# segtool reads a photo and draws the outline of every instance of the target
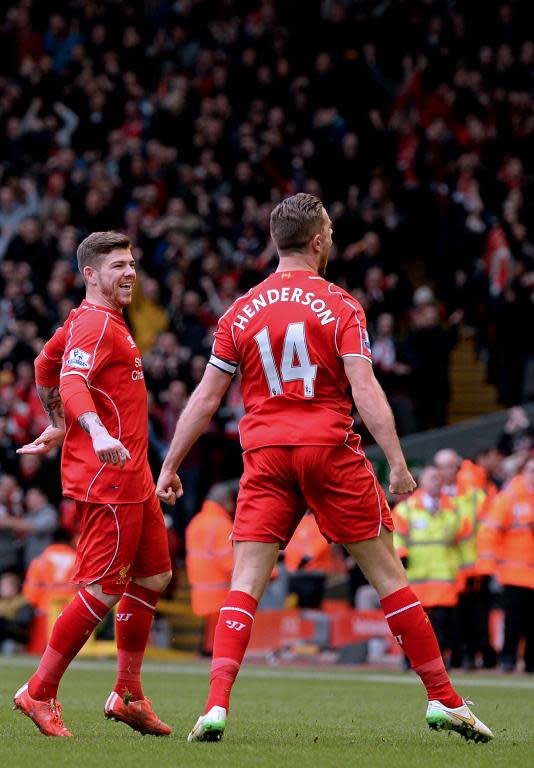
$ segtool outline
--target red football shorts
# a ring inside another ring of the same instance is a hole
[[[98,583],[106,594],[122,594],[130,578],[154,576],[171,570],[167,533],[160,505],[154,493],[144,501],[137,503],[112,505],[76,501],[77,510],[81,517],[81,525],[73,581],[86,585]]]
[[[232,539],[239,541],[281,542],[282,548],[287,544],[307,507],[313,512],[320,530],[327,540],[338,543],[351,543],[378,536],[383,527],[394,530],[390,509],[372,468],[360,447],[361,438],[354,434],[341,446],[276,446],[260,448],[244,453],[244,473],[241,480]]]

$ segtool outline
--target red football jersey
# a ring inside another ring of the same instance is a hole
[[[90,304],[85,299],[78,308],[70,313],[65,323],[46,344],[36,362],[37,382],[49,387],[71,376],[82,377],[102,422],[110,434],[121,441],[132,457],[122,468],[101,462],[94,452],[90,436],[81,428],[76,419],[66,416],[67,431],[63,447],[61,472],[64,495],[80,501],[115,504],[142,502],[155,491],[147,456],[148,444],[148,414],[146,390],[140,353],[120,312]]]
[[[371,353],[363,310],[358,301],[345,291],[310,271],[276,272],[236,301],[221,318],[216,332],[210,363],[232,375],[240,365],[245,415],[239,424],[242,447],[247,450],[269,445],[342,444],[352,429],[353,420],[350,415],[352,404],[342,358],[348,356],[363,357],[371,363]]]

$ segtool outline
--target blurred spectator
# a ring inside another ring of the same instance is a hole
[[[24,501],[26,513],[21,515],[15,515],[7,509],[3,516],[0,512],[0,530],[11,535],[14,539],[22,542],[24,568],[27,569],[33,558],[38,556],[51,542],[53,533],[57,525],[58,519],[57,512],[50,503],[45,493],[38,488],[32,487],[27,491]],[[4,476],[3,480],[9,479]]]
[[[33,617],[33,610],[21,592],[19,578],[15,573],[6,572],[0,575],[0,653],[11,653],[23,649],[28,640],[30,628]]]
[[[142,354],[152,347],[158,333],[166,331],[169,324],[169,319],[163,307],[161,307],[161,295],[160,288],[156,280],[141,273],[138,278],[134,291],[131,305],[128,309],[128,317],[139,349]]]
[[[519,451],[522,452],[527,452],[534,447],[534,428],[531,424],[525,410],[518,406],[509,409],[507,418],[502,431],[497,441],[497,448],[503,453],[508,456]]]
[[[194,515],[197,503],[198,487],[200,479],[201,465],[201,446],[197,443],[185,458],[181,469],[184,488],[184,494],[178,502],[178,506],[182,512],[182,520],[178,531],[182,533],[185,526]],[[164,404],[159,411],[158,421],[161,429],[161,438],[167,447],[173,438],[176,423],[188,400],[187,387],[183,381],[178,380],[172,382],[167,390],[163,392],[161,398]]]
[[[478,539],[480,558],[480,569],[483,573],[495,574],[500,584],[504,587],[503,604],[505,614],[504,631],[504,643],[501,653],[501,666],[506,671],[513,671],[517,666],[519,645],[521,638],[525,639],[524,654],[525,671],[534,673],[534,457],[530,456],[521,472],[496,496],[480,529]]]
[[[52,543],[45,548],[42,553],[31,561],[23,583],[23,592],[24,596],[35,612],[28,649],[32,653],[41,653],[46,646],[50,619],[54,620],[58,607],[61,607],[63,601],[68,601],[77,590],[77,585],[73,584],[71,578],[74,570],[75,554],[69,533],[64,528],[56,528],[52,538]]]
[[[461,457],[456,451],[448,449],[440,449],[433,458],[433,463],[440,471],[443,485],[441,490],[451,499],[461,524],[467,529],[458,544],[459,567],[457,587],[458,595],[455,619],[455,636],[452,643],[450,660],[451,666],[472,669],[476,668],[477,656],[481,653],[483,665],[488,668],[495,666],[496,654],[489,641],[489,605],[490,597],[488,580],[478,574],[477,551],[477,533],[485,518],[488,508],[488,500],[484,487],[486,483],[485,472]]]
[[[0,476],[0,573],[9,570],[20,570],[22,565],[21,560],[21,542],[16,531],[11,524],[12,521],[19,520],[23,514],[23,493],[14,476],[5,474]]]
[[[0,260],[5,254],[6,250],[13,239],[17,234],[18,229],[24,219],[37,213],[38,196],[35,182],[29,178],[13,179],[11,184],[0,187]]]
[[[284,563],[289,575],[288,586],[288,592],[297,595],[299,608],[320,608],[324,595],[326,579],[332,567],[330,544],[322,536],[312,513],[308,511],[301,520],[284,552]]]
[[[0,415],[0,465],[5,472],[12,475],[17,470],[18,460],[16,450],[19,446],[10,434],[8,421],[6,415]]]
[[[459,543],[471,533],[469,520],[460,518],[451,499],[443,493],[443,483],[440,470],[432,466],[427,466],[421,472],[418,490],[394,508],[395,530],[395,544],[401,558],[406,558],[407,577],[428,614],[434,628],[442,653],[448,658],[455,641],[455,611],[458,589],[457,580],[460,563]]]
[[[435,304],[418,305],[412,319],[411,329],[406,342],[411,354],[412,388],[418,429],[422,430],[440,427],[446,425],[448,404],[450,397],[449,372],[449,356],[457,340],[457,325],[461,318],[458,314],[451,315],[447,327],[440,322],[438,309]]]
[[[72,582],[71,578],[74,569],[75,553],[69,533],[64,528],[57,528],[53,534],[51,543],[36,557],[32,561],[27,571],[23,586],[23,591],[26,598],[37,610],[42,610],[52,598],[56,599],[70,596],[78,589]]]
[[[377,317],[375,334],[371,336],[371,344],[375,374],[387,396],[394,414],[398,433],[402,436],[415,431],[415,418],[413,405],[409,396],[411,367],[409,363],[409,353],[405,345],[395,336],[394,319],[393,315],[389,313],[382,313]]]
[[[217,613],[229,589],[233,564],[233,550],[230,538],[235,514],[238,482],[232,481],[216,484],[210,489],[200,510],[193,518],[186,529],[186,566],[189,583],[191,587],[191,599],[193,612],[201,617]]]

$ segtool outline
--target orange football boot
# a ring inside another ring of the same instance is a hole
[[[120,695],[113,691],[108,698],[105,707],[104,713],[106,718],[123,722],[135,730],[140,732],[144,735],[166,736],[172,734],[172,729],[166,724],[159,719],[153,710],[151,701],[147,698],[135,701],[125,701],[126,697],[121,698]]]
[[[30,718],[37,726],[42,734],[47,736],[72,737],[73,735],[64,725],[61,715],[62,710],[61,705],[58,700],[52,699],[42,701],[33,699],[28,692],[28,682],[16,692],[13,700],[14,704],[14,709],[17,709]]]

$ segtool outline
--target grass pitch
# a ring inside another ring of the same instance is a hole
[[[158,715],[175,729],[171,738],[142,737],[123,724],[104,720],[103,707],[114,680],[113,662],[76,662],[66,674],[59,691],[66,725],[76,734],[74,739],[52,739],[41,736],[29,719],[11,710],[11,696],[35,668],[31,660],[0,658],[0,768],[53,768],[64,766],[86,768],[165,768],[217,766],[223,768],[299,768],[305,765],[314,768],[339,768],[343,766],[411,768],[497,768],[534,768],[534,679],[515,676],[456,675],[455,682],[461,693],[475,698],[477,714],[494,730],[495,740],[487,745],[467,743],[455,734],[432,733],[425,724],[425,693],[412,674],[374,674],[364,670],[312,668],[262,668],[245,665],[234,690],[232,709],[223,742],[188,744],[185,737],[203,709],[209,671],[206,664],[145,664],[144,691],[153,701]]]

